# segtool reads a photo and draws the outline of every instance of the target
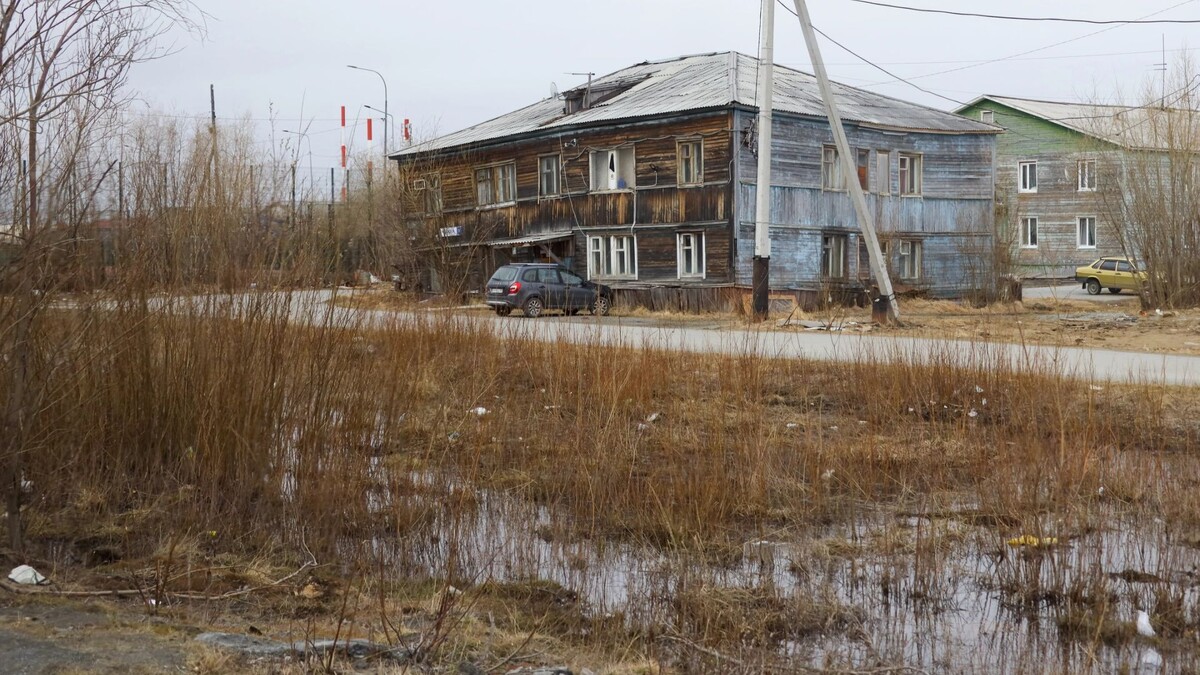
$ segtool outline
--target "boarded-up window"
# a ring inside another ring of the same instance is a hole
[[[879,150],[876,154],[876,192],[881,195],[887,195],[891,193],[890,152],[885,150]]]

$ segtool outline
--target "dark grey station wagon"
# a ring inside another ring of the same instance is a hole
[[[537,317],[547,310],[559,310],[571,316],[584,309],[596,315],[607,315],[611,309],[612,289],[605,285],[593,283],[558,265],[547,263],[515,263],[499,267],[486,284],[486,303],[501,316],[507,316],[515,309],[521,309],[527,317]]]

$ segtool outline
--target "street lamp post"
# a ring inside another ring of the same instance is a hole
[[[384,112],[385,117],[384,136],[384,153],[386,162],[389,149],[388,144],[388,126],[387,122],[388,96],[386,79],[379,71],[354,65],[347,65],[348,68],[375,73],[380,79],[383,85],[384,91]]]
[[[384,131],[385,145],[385,162],[387,159],[387,155],[386,140],[389,128],[391,124],[390,120],[394,119],[394,116],[390,115],[386,110],[382,111],[369,105],[363,104],[363,107],[369,110],[383,114],[385,119]]]

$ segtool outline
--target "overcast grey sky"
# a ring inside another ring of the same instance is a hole
[[[206,38],[173,34],[175,54],[136,68],[131,81],[146,102],[144,113],[208,118],[209,84],[215,84],[218,117],[259,119],[261,142],[270,144],[273,112],[276,143],[281,129],[307,129],[315,166],[333,166],[339,153],[338,109],[346,104],[350,123],[371,114],[362,104],[383,109],[383,85],[374,74],[345,68],[350,63],[380,71],[387,80],[389,107],[397,126],[390,145],[399,147],[399,120],[410,117],[418,140],[456,130],[548,97],[553,83],[561,91],[584,82],[583,77],[566,73],[591,71],[601,75],[639,62],[695,53],[734,50],[757,54],[759,0],[524,0],[517,2],[438,0],[196,0],[208,16]],[[1060,100],[1110,98],[1120,89],[1134,91],[1155,77],[1164,35],[1170,62],[1187,49],[1200,24],[1117,26],[999,21],[912,13],[838,0],[808,0],[815,26],[866,58],[945,97],[965,102],[982,93]],[[1096,19],[1200,19],[1200,0],[1130,0],[967,2],[960,0],[891,0],[894,4],[1032,16],[1052,15]],[[821,45],[832,79],[947,110],[955,104],[899,83],[824,40]],[[811,71],[797,19],[776,4],[776,63]],[[361,150],[366,138],[361,127],[351,140]]]

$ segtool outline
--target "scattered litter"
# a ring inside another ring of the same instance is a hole
[[[27,479],[23,475],[20,481],[20,490],[25,493],[32,492],[33,488],[33,483]]]
[[[656,411],[652,413],[644,420],[648,423],[653,423],[657,421],[661,418],[661,413]]]
[[[639,432],[648,430],[650,427],[650,425],[643,422],[639,422],[636,427]]]
[[[968,413],[969,418],[974,418],[978,416],[978,412],[974,409],[971,409]]]
[[[1103,485],[1098,487],[1097,494],[1100,497],[1104,497],[1106,492],[1106,489]]]
[[[1175,311],[1164,311],[1160,309],[1156,309],[1155,312],[1157,316],[1166,318],[1175,316]]]
[[[556,409],[560,407],[561,406],[555,405],[545,405],[543,410],[547,410],[547,411]]]
[[[858,424],[861,425],[865,425],[869,423],[865,420],[858,420]]]
[[[476,415],[481,417],[487,415],[490,411],[484,407],[481,406],[470,409],[468,412],[474,413]]]
[[[834,474],[834,469],[831,468],[824,471],[821,476],[822,480],[827,482],[831,480]]]
[[[981,402],[981,405],[986,407],[988,403],[988,399],[987,398],[983,398]]]
[[[975,389],[975,393],[980,394],[984,393],[984,389],[978,385],[976,385],[974,389]]]
[[[786,423],[785,427],[788,429],[794,429],[799,428],[800,424],[793,422],[788,422],[790,423]]]
[[[909,407],[908,410],[909,413],[915,413],[915,409],[913,407]]]
[[[1137,612],[1137,627],[1138,633],[1144,637],[1154,637],[1156,634],[1150,622],[1150,617],[1146,611],[1139,609]]]
[[[839,427],[835,425],[834,426],[830,426],[829,429],[831,431],[838,431]]]
[[[455,431],[448,434],[448,440],[452,443],[457,442],[461,436],[460,432]]]
[[[13,582],[24,585],[44,585],[49,583],[49,580],[32,567],[28,565],[19,565],[11,571],[8,578]]]
[[[1025,534],[1007,541],[1007,544],[1011,547],[1043,547],[1055,545],[1059,542],[1057,537],[1039,537]]]
[[[1097,385],[1089,385],[1089,389],[1092,391],[1103,391],[1104,387]]]

